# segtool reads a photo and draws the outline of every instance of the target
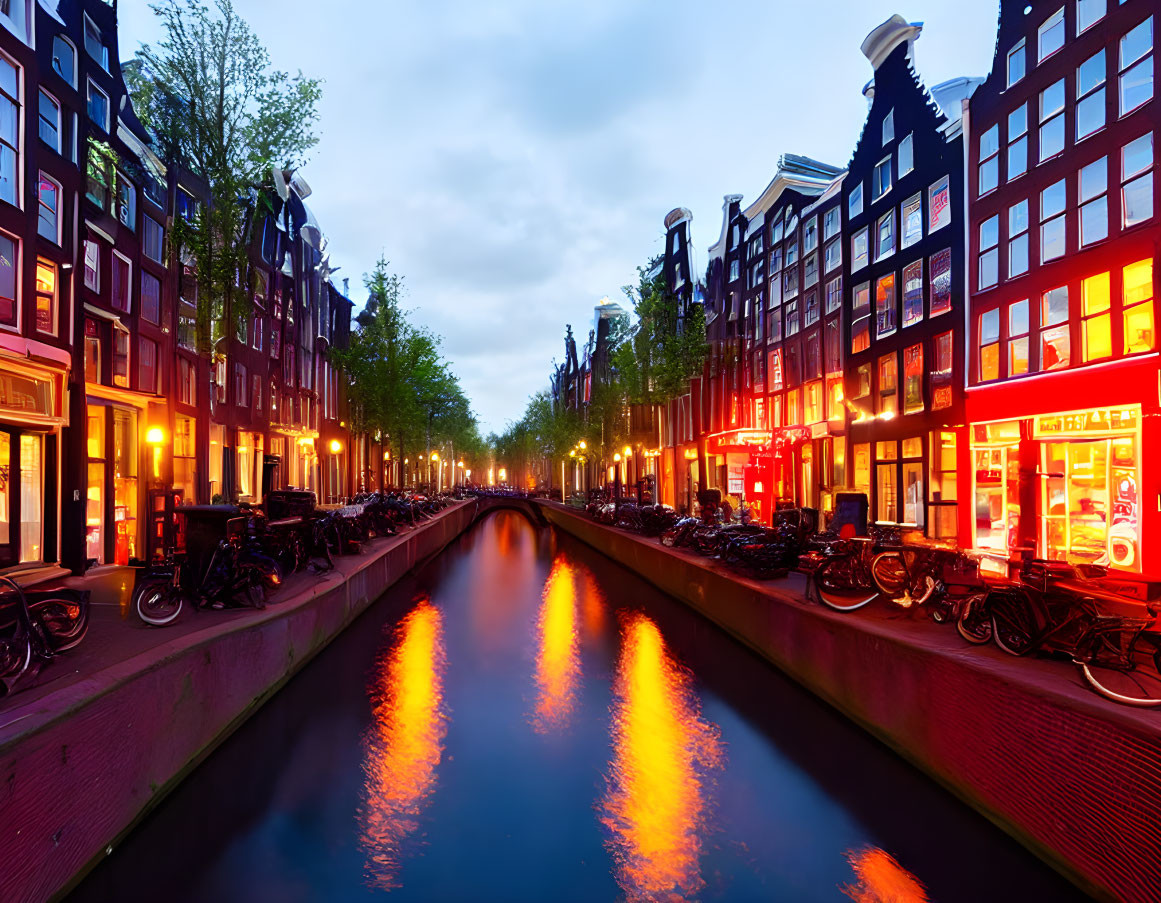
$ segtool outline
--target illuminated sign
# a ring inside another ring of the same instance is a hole
[[[1036,419],[1034,433],[1036,437],[1134,431],[1138,428],[1140,414],[1138,406],[1097,409],[1064,414],[1043,416]]]

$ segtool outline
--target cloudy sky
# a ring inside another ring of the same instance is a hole
[[[780,153],[798,153],[845,166],[862,124],[866,104],[860,91],[872,73],[858,46],[871,29],[895,12],[926,24],[915,54],[926,83],[987,72],[994,47],[997,0],[722,0],[718,2],[597,0],[566,4],[540,0],[502,0],[489,4],[442,0],[402,3],[397,0],[233,0],[270,50],[276,66],[324,79],[321,139],[304,174],[315,192],[309,201],[330,241],[331,254],[362,304],[362,276],[382,253],[406,279],[409,306],[439,335],[487,433],[520,416],[528,396],[547,385],[552,357],[561,358],[565,323],[587,337],[595,302],[635,279],[636,267],[662,248],[662,217],[676,205],[691,208],[697,268],[720,231],[722,195],[737,192],[752,201],[770,181]],[[120,0],[121,46],[124,56],[158,32],[145,0]]]

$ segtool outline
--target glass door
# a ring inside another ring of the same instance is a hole
[[[13,436],[11,432],[0,429],[0,567],[16,563],[16,531],[12,528],[18,517],[15,508],[14,488],[12,479],[15,472],[12,467]]]
[[[44,557],[43,532],[44,528],[44,440],[40,434],[27,433],[20,435],[20,537],[19,558],[20,562],[41,562]]]

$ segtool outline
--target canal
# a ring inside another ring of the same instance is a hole
[[[708,622],[578,542],[502,510],[481,522],[435,561],[391,590],[220,747],[74,891],[70,901],[357,901],[374,899],[504,901],[682,899],[898,903],[1085,899],[1072,887],[980,816]]]

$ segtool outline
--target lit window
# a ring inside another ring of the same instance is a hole
[[[979,232],[978,288],[982,290],[996,285],[998,278],[998,268],[999,218],[997,214],[979,224]]]
[[[877,242],[876,261],[882,260],[895,252],[895,212],[893,208],[878,220],[877,227]]]
[[[1086,30],[1106,15],[1106,0],[1077,0],[1076,15],[1076,29],[1078,35]]]
[[[1122,196],[1122,227],[1133,226],[1151,219],[1153,215],[1153,168],[1154,156],[1153,133],[1149,132],[1125,146],[1122,150],[1121,168]]]
[[[903,313],[902,324],[904,328],[922,320],[924,316],[923,271],[923,263],[921,258],[906,266],[903,270],[902,276],[903,294]]]
[[[1014,376],[1026,374],[1029,369],[1029,301],[1025,299],[1012,303],[1009,308],[1008,327],[1008,376]]]
[[[1080,140],[1102,128],[1105,124],[1105,92],[1104,88],[1106,73],[1105,51],[1102,49],[1081,64],[1077,71],[1076,139]]]
[[[39,178],[38,187],[38,234],[52,242],[60,245],[60,210],[61,186],[41,171]]]
[[[1153,18],[1150,16],[1120,39],[1119,50],[1119,111],[1121,116],[1125,116],[1151,99],[1153,95]]]
[[[1084,247],[1107,238],[1109,226],[1107,195],[1107,185],[1108,161],[1107,157],[1102,157],[1080,170],[1078,195],[1080,206],[1080,246]]]
[[[923,347],[921,343],[906,347],[903,354],[904,364],[904,414],[918,413],[924,411],[924,404],[922,387],[923,383]]]
[[[893,354],[881,357],[878,364],[879,382],[879,397],[878,414],[890,416],[898,413],[897,383],[898,369],[897,355]]]
[[[1063,7],[1046,19],[1038,30],[1038,62],[1041,62],[1063,46],[1065,38],[1064,11]]]
[[[1008,208],[1008,279],[1027,272],[1029,265],[1029,226],[1028,203],[1026,199]]]
[[[884,146],[894,139],[893,116],[893,108],[886,113],[882,123],[882,145]]]
[[[1112,356],[1110,274],[1106,272],[1086,278],[1082,283],[1082,343],[1083,360],[1087,362],[1106,358]]]
[[[1022,40],[1007,53],[1007,86],[1010,87],[1024,78],[1026,69],[1025,57],[1026,43]]]
[[[913,134],[909,133],[900,141],[898,149],[898,174],[900,178],[910,172],[914,169]]]
[[[14,205],[18,203],[20,143],[20,69],[5,57],[0,54],[0,199]]]
[[[57,335],[57,276],[55,264],[38,258],[36,273],[36,325],[37,331],[51,335]]]
[[[919,241],[922,237],[923,231],[922,194],[916,194],[901,204],[901,216],[902,232],[900,248],[907,248]]]
[[[1065,140],[1064,122],[1065,90],[1065,81],[1061,79],[1039,93],[1039,161],[1043,162],[1063,151]]]
[[[934,357],[931,374],[932,392],[932,410],[938,410],[951,406],[952,400],[953,364],[954,358],[953,351],[954,345],[952,331],[947,331],[936,336],[934,340]]]
[[[875,167],[873,173],[873,199],[877,200],[883,196],[890,190],[892,181],[891,170],[891,158],[887,157],[879,162]]]
[[[1153,260],[1149,258],[1132,264],[1124,268],[1123,275],[1124,354],[1133,354],[1153,350],[1155,346],[1153,298]]]
[[[1011,180],[1025,173],[1028,165],[1028,142],[1027,138],[1028,124],[1027,104],[1021,104],[1008,116],[1007,175],[1007,180]]]
[[[1042,190],[1040,201],[1040,263],[1063,257],[1066,252],[1066,226],[1064,213],[1066,208],[1066,181],[1062,179]]]
[[[928,232],[931,233],[950,224],[952,216],[950,201],[949,176],[944,176],[928,187]]]
[[[71,86],[76,87],[75,68],[75,49],[69,41],[58,35],[53,38],[52,59],[52,69],[59,75]]]
[[[852,271],[856,271],[866,266],[869,260],[869,231],[868,227],[864,227],[855,233],[852,237],[852,250],[851,254],[852,260],[851,267]]]
[[[999,310],[991,310],[982,314],[979,319],[980,340],[980,380],[984,382],[995,380],[999,378],[999,361],[1000,317]]]
[[[1067,368],[1070,363],[1070,334],[1068,322],[1069,312],[1069,297],[1067,285],[1044,292],[1041,298],[1041,315],[1040,319],[1042,327],[1040,334],[1040,370],[1047,371]]]
[[[896,309],[895,278],[893,273],[879,278],[876,283],[875,301],[876,315],[876,338],[882,338],[895,332],[897,313]]]
[[[60,153],[61,109],[59,103],[42,89],[39,93],[39,137],[46,145],[56,152]]]
[[[979,147],[978,188],[978,195],[982,196],[995,189],[998,185],[999,137],[999,130],[998,125],[994,125],[980,136]]]
[[[935,317],[952,309],[951,288],[951,249],[944,249],[931,256],[928,263],[930,286],[929,296],[930,300],[930,316]]]
[[[848,216],[853,219],[863,212],[862,182],[854,186],[848,196]]]
[[[853,288],[852,301],[851,352],[853,354],[868,349],[870,340],[870,317],[871,313],[870,296],[870,285],[867,281]]]

